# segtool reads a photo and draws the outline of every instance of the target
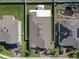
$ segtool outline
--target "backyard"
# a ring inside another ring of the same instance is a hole
[[[0,0],[2,2],[21,2],[25,0],[23,0]]]
[[[54,0],[52,0],[27,0],[27,2],[50,2]]]

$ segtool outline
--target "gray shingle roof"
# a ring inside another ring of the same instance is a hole
[[[46,48],[46,50],[49,46],[50,48],[51,40],[51,27],[50,22],[51,24],[50,20],[51,22],[51,17],[38,17],[36,16],[36,12],[30,12],[30,18],[29,16],[30,20],[30,29],[29,27],[30,33],[30,38],[29,36],[30,40],[30,47],[33,48],[37,47],[42,48]],[[39,31],[38,29],[39,27]],[[39,34],[39,35],[38,36],[38,34]]]
[[[79,20],[78,19],[63,19],[63,21],[62,21],[62,26],[64,26],[66,28],[70,30],[69,32],[70,34],[73,34],[66,37],[66,38],[63,38],[62,42],[60,42],[60,44],[61,46],[73,46],[74,48],[79,48],[79,38],[77,38],[77,30],[79,28]],[[60,36],[63,37],[61,35]],[[72,31],[70,32],[70,31]],[[63,31],[62,32],[63,32]],[[72,32],[72,33],[71,33]]]
[[[21,29],[19,27],[19,22],[21,25],[21,22],[17,20],[14,20],[16,19],[12,16],[3,16],[3,18],[4,19],[0,20],[0,42],[4,42],[3,41],[7,43],[8,44],[14,44],[18,43],[19,37],[19,31],[18,33],[19,30],[17,29]]]

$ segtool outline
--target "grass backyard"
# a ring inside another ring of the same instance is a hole
[[[27,2],[49,2],[54,0],[27,0]]]
[[[28,5],[26,6],[27,10],[27,14],[29,14],[29,10],[35,10],[37,7],[37,5]],[[50,4],[44,5],[45,7],[45,9],[51,10],[52,9],[52,5]]]
[[[0,0],[0,2],[21,2],[25,0],[23,0]]]

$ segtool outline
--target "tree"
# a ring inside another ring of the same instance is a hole
[[[74,54],[75,53],[71,53],[67,55],[69,56],[67,57],[71,57],[72,58]]]
[[[59,55],[59,48],[49,48],[48,50],[51,56],[52,55],[54,57],[58,57]]]
[[[25,57],[29,57],[30,53],[31,52],[26,50]]]
[[[77,56],[78,51],[76,50],[74,50],[68,53],[69,58],[70,57],[72,57],[76,58]]]
[[[59,47],[59,54],[63,54],[64,48],[63,47]]]

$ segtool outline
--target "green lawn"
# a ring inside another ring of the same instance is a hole
[[[33,50],[35,49],[29,49],[31,50],[30,57],[39,57],[40,55],[39,51]]]
[[[12,57],[13,56],[12,51],[13,50],[8,50],[4,49],[4,52],[3,50],[1,54],[5,55],[6,56]]]
[[[38,2],[36,1],[43,2],[49,2],[54,0],[27,0],[27,2],[32,2],[30,1],[34,2]]]
[[[26,6],[27,10],[27,14],[29,11],[29,10],[33,9],[34,11],[37,7],[37,5],[28,5]],[[46,9],[51,10],[52,9],[52,5],[50,4],[46,4],[48,5],[44,5],[45,11]]]
[[[10,49],[6,49],[5,48],[6,45],[6,48],[7,48],[6,44],[4,47],[3,45],[0,45],[0,53],[4,55],[10,56],[14,55],[12,54],[12,50]]]
[[[21,2],[25,0],[23,0],[0,0],[2,2]]]

